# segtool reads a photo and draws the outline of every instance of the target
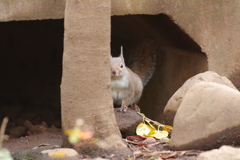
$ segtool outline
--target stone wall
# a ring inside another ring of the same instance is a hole
[[[125,0],[121,1],[115,0],[112,3],[112,15],[139,14],[153,14],[164,13],[171,16],[176,23],[186,31],[201,47],[203,52],[207,54],[209,65],[209,69],[227,77],[239,88],[240,84],[240,72],[239,74],[240,65],[239,63],[240,57],[239,53],[240,47],[238,43],[240,40],[240,33],[238,32],[240,24],[239,22],[240,10],[240,1],[210,0],[195,1],[189,0],[159,0],[151,1],[151,3],[147,0],[137,1],[139,0],[130,0],[132,1]]]
[[[170,29],[161,31],[157,30],[159,36],[157,45],[158,45],[157,69],[155,74],[143,93],[143,99],[140,103],[148,109],[142,109],[146,114],[149,110],[149,107],[156,108],[154,104],[160,104],[161,108],[166,104],[166,102],[184,81],[191,76],[199,72],[206,70],[211,70],[227,77],[235,84],[237,88],[240,88],[240,64],[238,63],[240,59],[239,53],[240,47],[238,44],[240,37],[238,30],[240,24],[238,18],[240,15],[240,1],[210,0],[195,1],[189,0],[156,0],[152,1],[146,0],[111,0],[111,16],[145,14],[150,16],[162,13],[172,18],[176,26],[183,29],[182,32],[174,32]],[[10,21],[52,19],[60,19],[64,18],[65,4],[65,0],[38,0],[34,1],[16,0],[0,0],[0,20],[2,24],[6,21]],[[182,41],[187,46],[191,46],[194,42],[198,49],[194,50],[182,46],[178,46]],[[183,41],[183,37],[178,39],[180,33],[188,34],[190,41]],[[119,43],[111,48],[115,55],[119,53]],[[156,94],[154,91],[154,97],[148,93],[157,88]],[[135,54],[127,52],[125,57],[130,57]],[[154,103],[157,98],[162,97],[161,102]],[[159,19],[159,25],[167,23]],[[175,41],[173,33],[176,33]],[[91,40],[86,37],[85,41]],[[158,110],[153,113],[160,113]],[[141,33],[145,31],[143,27]],[[137,25],[136,28],[142,28]],[[167,37],[168,33],[172,35]],[[201,54],[195,53],[200,51]],[[134,29],[134,26],[129,29]],[[130,49],[135,48],[130,46]],[[190,64],[188,59],[191,59]],[[6,42],[3,38],[4,43]]]
[[[31,1],[25,0],[0,0],[0,21],[5,22],[3,21],[8,21],[29,20],[33,20],[52,19],[62,19],[64,16],[65,4],[65,0],[29,0]]]
[[[140,1],[136,0],[120,0],[122,1],[112,0],[112,15],[143,14],[151,14],[149,15],[164,13],[172,17],[175,22],[187,32],[201,47],[203,52],[207,54],[209,65],[209,70],[215,71],[231,79],[236,86],[240,86],[240,81],[238,80],[240,76],[240,67],[238,63],[240,59],[239,52],[239,47],[238,43],[240,39],[238,29],[240,24],[238,20],[240,13],[240,1],[210,0],[195,1],[189,0],[156,0],[152,1],[144,0]],[[14,0],[0,0],[0,21],[25,20],[48,19],[58,19],[64,17],[65,0],[61,0],[57,1],[53,0],[24,1]]]

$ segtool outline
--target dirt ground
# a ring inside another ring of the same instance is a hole
[[[197,156],[197,155],[201,152],[192,150],[193,151],[172,151],[168,150],[168,148],[166,144],[162,144],[157,141],[155,142],[150,144],[142,145],[136,145],[131,143],[127,143],[128,147],[133,151],[133,155],[130,157],[133,159],[139,160],[143,160],[148,159],[154,157],[161,157],[162,159],[177,160],[195,160]],[[62,146],[62,143],[63,135],[60,129],[56,129],[55,131],[48,131],[40,133],[36,133],[31,135],[19,138],[11,138],[8,140],[4,141],[3,146],[5,148],[9,149],[12,154],[25,150],[27,150],[32,149],[36,147],[47,146]],[[116,160],[118,159],[117,155],[116,155],[112,157],[112,160]],[[123,140],[126,141],[126,139]]]
[[[34,107],[35,108],[30,107],[28,108],[12,106],[0,107],[2,108],[0,115],[3,119],[4,115],[8,115],[9,119],[8,125],[6,132],[7,135],[11,135],[9,139],[3,142],[3,147],[8,149],[13,154],[17,153],[24,150],[30,150],[36,147],[47,146],[62,146],[64,136],[60,128],[61,126],[61,118],[59,109],[44,108]],[[143,160],[148,159],[152,157],[161,157],[162,159],[177,160],[195,160],[200,151],[170,151],[167,145],[163,144],[158,141],[151,143],[145,143],[145,142],[140,145],[135,144],[128,141],[126,143],[131,150],[133,151],[132,160]],[[116,160],[121,159],[117,155],[110,157],[104,157],[112,160]],[[125,141],[127,139],[122,139]]]
[[[55,131],[32,134],[32,135],[19,138],[11,138],[8,140],[4,141],[3,146],[5,148],[9,149],[12,154],[25,150],[33,149],[34,147],[45,146],[52,146],[56,145],[60,146],[62,145],[62,141],[63,135],[60,129]]]

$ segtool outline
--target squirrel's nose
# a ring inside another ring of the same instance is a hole
[[[115,69],[114,71],[113,69],[112,74],[115,75],[116,73]]]

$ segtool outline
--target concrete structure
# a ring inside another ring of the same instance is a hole
[[[157,49],[149,55],[156,55],[156,69],[152,79],[149,82],[144,91],[140,104],[143,113],[152,118],[157,120],[161,120],[161,113],[168,100],[177,89],[190,77],[200,72],[211,70],[216,72],[229,78],[237,88],[240,88],[240,62],[239,46],[240,36],[239,27],[240,5],[240,1],[210,0],[195,1],[189,0],[156,0],[152,1],[144,0],[112,0],[110,9],[112,17],[112,29],[111,50],[116,56],[120,44],[128,41],[133,43],[133,45],[129,44],[126,54],[127,59],[131,65],[131,57],[137,54],[137,48],[143,49],[139,39],[154,39],[152,47]],[[0,0],[0,29],[1,27],[0,45],[4,46],[0,51],[1,76],[0,85],[2,89],[0,90],[1,100],[4,105],[14,97],[15,103],[23,103],[22,101],[30,101],[37,105],[35,106],[60,107],[61,62],[63,47],[62,41],[63,35],[63,20],[45,20],[48,19],[63,19],[65,10],[65,1],[47,0],[38,1],[10,0],[8,1]],[[91,57],[93,62],[98,63],[105,63],[101,65],[108,65],[106,59],[102,58],[96,50],[94,50]],[[67,71],[64,65],[65,73],[70,72],[77,75],[81,69],[87,70],[85,65],[81,64]],[[62,93],[65,96],[79,92],[78,86],[70,91]],[[85,37],[85,41],[93,41],[91,45],[98,41],[101,35],[96,38]],[[66,83],[69,77],[65,77],[62,86],[64,88],[68,87]],[[81,98],[75,99],[71,103],[81,104]],[[25,75],[32,75],[32,77],[20,80],[16,80]],[[98,83],[108,83],[109,79],[106,77]],[[70,103],[65,103],[66,96],[62,106],[64,110]],[[79,84],[78,81],[71,81],[75,86],[88,84]],[[19,85],[23,86],[16,90],[10,87]],[[142,14],[146,14],[149,16],[129,16],[129,14],[133,15]],[[84,39],[80,41],[76,39],[75,43],[84,43]],[[88,76],[89,81],[93,81],[95,77]],[[86,94],[90,94],[94,90],[86,90]],[[105,54],[110,53],[110,49],[104,50]],[[125,31],[132,30],[127,34],[118,31]],[[134,33],[141,35],[131,38]],[[77,59],[82,53],[74,55]],[[66,126],[70,121],[64,119]],[[90,0],[86,7],[93,4]],[[16,60],[12,57],[20,56]],[[45,70],[40,69],[43,64]],[[22,74],[17,76],[14,72]],[[123,26],[118,26],[120,21]],[[42,43],[46,43],[46,45],[38,45]],[[36,53],[35,57],[30,53]],[[103,73],[109,72],[104,69]],[[73,112],[80,112],[80,109]],[[85,26],[90,28],[95,26]],[[28,30],[33,31],[29,34]],[[7,75],[10,71],[12,74]],[[68,63],[76,63],[72,61]],[[50,86],[50,90],[46,91]],[[22,22],[30,20],[29,22]]]

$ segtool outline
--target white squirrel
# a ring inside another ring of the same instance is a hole
[[[130,69],[125,65],[123,54],[123,48],[121,45],[121,53],[119,57],[110,57],[111,75],[111,82],[112,96],[114,104],[122,106],[117,110],[121,112],[126,112],[129,105],[130,105],[136,109],[134,110],[140,111],[140,109],[137,105],[138,102],[142,94],[143,89],[143,85],[142,81],[138,75],[136,74]]]

